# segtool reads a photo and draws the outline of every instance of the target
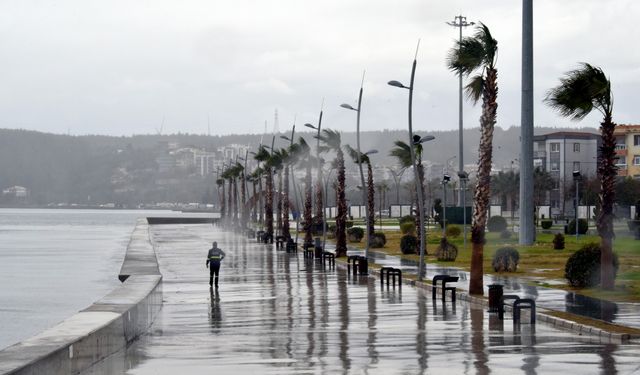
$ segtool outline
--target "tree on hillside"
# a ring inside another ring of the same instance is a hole
[[[448,65],[451,70],[468,77],[472,72],[480,70],[479,74],[474,76],[466,87],[467,96],[475,103],[482,97],[482,114],[480,119],[481,135],[478,154],[478,168],[476,189],[474,195],[474,206],[471,233],[472,251],[470,273],[469,290],[471,294],[483,295],[483,253],[485,241],[485,230],[488,213],[490,193],[493,131],[496,121],[498,88],[496,62],[498,47],[498,43],[492,36],[488,27],[480,22],[473,37],[466,37],[456,43],[455,47],[450,52],[448,58]]]
[[[598,174],[601,181],[600,208],[597,220],[598,232],[601,238],[601,285],[603,289],[609,290],[614,288],[614,272],[612,243],[614,235],[613,226],[613,208],[615,201],[615,186],[617,171],[615,164],[616,155],[615,150],[616,140],[614,134],[616,124],[612,120],[613,100],[610,81],[601,69],[586,63],[582,63],[579,68],[569,72],[560,79],[560,84],[548,91],[545,101],[548,105],[559,112],[561,116],[577,120],[583,119],[594,109],[598,110],[603,116],[600,126],[602,141],[598,158]]]

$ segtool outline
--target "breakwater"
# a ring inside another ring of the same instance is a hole
[[[159,271],[155,251],[149,237],[149,222],[145,219],[139,219],[132,234],[119,277],[124,283],[90,306],[56,325],[30,338],[0,351],[0,374],[68,374],[81,372],[123,348],[147,330],[155,318],[162,305],[162,277]]]

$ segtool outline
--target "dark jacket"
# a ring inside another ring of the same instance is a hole
[[[218,248],[210,248],[208,252],[206,263],[207,266],[209,263],[214,264],[218,264],[224,259],[225,255],[224,251]]]

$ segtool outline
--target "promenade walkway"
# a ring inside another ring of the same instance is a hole
[[[365,277],[352,278],[342,270],[326,270],[314,262],[307,264],[302,256],[276,251],[272,245],[265,245],[207,225],[158,225],[151,228],[163,277],[164,305],[150,332],[124,352],[115,355],[92,369],[91,374],[316,374],[353,373],[357,374],[476,373],[534,374],[561,373],[568,374],[615,373],[628,374],[640,371],[640,345],[600,343],[597,339],[554,329],[541,324],[534,327],[524,324],[520,331],[514,330],[509,314],[503,323],[480,308],[461,302],[455,305],[432,301],[429,294],[406,285],[401,289],[382,290],[378,280]],[[220,289],[216,294],[209,291],[207,271],[204,266],[207,248],[214,239],[227,254],[221,272]]]

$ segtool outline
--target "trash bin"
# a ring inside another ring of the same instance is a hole
[[[359,274],[362,275],[368,275],[368,260],[365,256],[361,256],[358,261]]]
[[[492,284],[488,286],[489,292],[489,308],[488,312],[495,313],[499,312],[500,308],[501,299],[503,295],[503,285],[497,284]]]

